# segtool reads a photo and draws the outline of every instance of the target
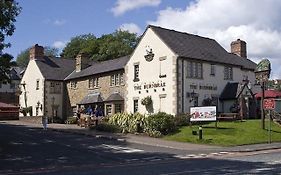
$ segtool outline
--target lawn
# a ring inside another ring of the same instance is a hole
[[[225,146],[229,146],[250,144],[263,143],[267,143],[269,139],[269,134],[268,130],[269,126],[269,121],[266,121],[265,126],[266,126],[265,130],[261,130],[261,120],[248,120],[244,121],[224,122],[218,122],[216,129],[214,122],[202,125],[203,129],[203,139],[200,141],[198,135],[192,135],[192,131],[198,131],[199,125],[195,125],[191,127],[187,126],[182,127],[176,132],[172,134],[165,136],[164,139],[169,140],[184,142],[196,143],[216,145]],[[272,133],[271,131],[272,142],[281,141],[281,126],[271,121],[271,127]]]

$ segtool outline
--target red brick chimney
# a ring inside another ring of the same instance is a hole
[[[37,43],[36,45],[35,45],[30,49],[29,54],[30,60],[35,59],[43,59],[44,57],[44,49],[43,47],[38,45]]]
[[[248,58],[247,57],[246,42],[242,40],[238,39],[235,41],[231,42],[231,53],[232,53],[244,58]]]

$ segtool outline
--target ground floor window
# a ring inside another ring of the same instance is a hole
[[[109,115],[113,114],[112,113],[112,105],[110,104],[111,105],[106,105],[106,116]]]
[[[122,104],[115,104],[115,113],[121,113],[122,111]]]
[[[134,113],[138,112],[138,100],[136,98],[133,102],[134,109]]]

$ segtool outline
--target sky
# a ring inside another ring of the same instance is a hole
[[[22,11],[16,19],[16,29],[13,35],[5,40],[12,44],[11,48],[4,50],[16,58],[19,53],[31,46],[38,43],[39,45],[55,47],[61,50],[72,38],[79,35],[91,33],[98,37],[102,35],[111,33],[118,29],[127,30],[141,35],[149,24],[160,26],[166,28],[198,35],[214,39],[225,48],[225,50],[230,51],[230,43],[238,38],[247,42],[247,50],[248,58],[257,63],[265,58],[269,59],[272,66],[271,79],[281,79],[281,0],[171,0],[39,0],[16,0],[22,8]]]

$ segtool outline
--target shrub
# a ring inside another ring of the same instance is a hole
[[[148,96],[146,97],[141,100],[141,104],[145,106],[148,106],[152,104],[152,100],[151,96]]]
[[[122,131],[124,133],[134,133],[138,131],[139,132],[143,130],[145,121],[145,116],[138,113],[132,114],[122,113],[118,113],[111,116],[108,121],[109,124],[118,126]]]
[[[22,108],[21,107],[20,112],[23,113],[24,116],[26,116],[28,112],[29,113],[31,117],[32,115],[32,106],[28,106],[30,107]]]
[[[68,117],[66,121],[67,124],[77,124],[77,118],[75,117]]]
[[[175,126],[174,117],[173,115],[167,114],[163,112],[159,112],[159,113],[151,115],[147,117],[146,126],[146,132],[149,133],[153,131],[159,131],[160,133],[165,135],[169,133],[174,131],[175,130]]]
[[[175,126],[187,126],[190,122],[190,114],[178,114],[180,115],[176,115],[174,119],[175,123]]]

